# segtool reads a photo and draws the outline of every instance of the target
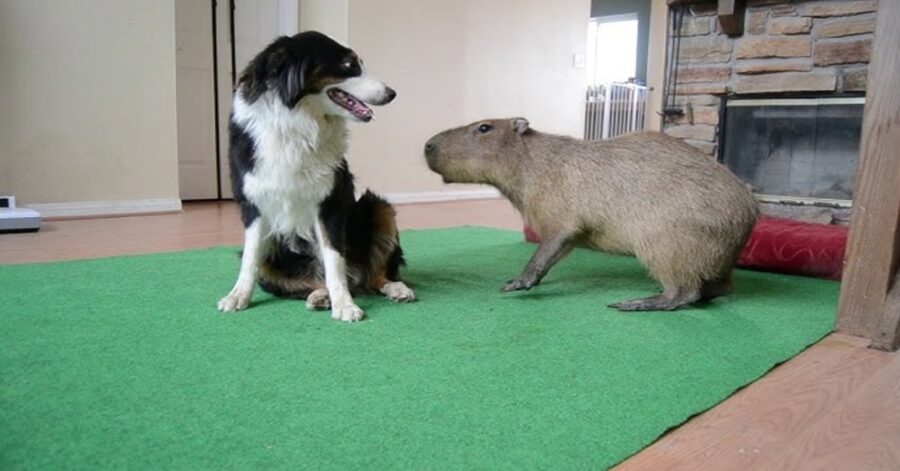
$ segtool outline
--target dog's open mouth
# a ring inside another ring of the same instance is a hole
[[[372,110],[360,100],[354,96],[339,88],[332,88],[327,91],[327,93],[330,99],[338,105],[347,110],[353,115],[360,120],[366,122],[371,121],[373,114]]]

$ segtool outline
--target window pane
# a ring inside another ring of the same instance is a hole
[[[625,82],[636,75],[638,24],[637,18],[619,19],[608,19],[601,17],[591,21],[591,35],[589,49],[589,80],[592,85],[613,82]]]
[[[851,199],[860,139],[863,104],[780,105],[767,100],[766,106],[727,106],[723,161],[729,168],[761,194],[810,198]]]

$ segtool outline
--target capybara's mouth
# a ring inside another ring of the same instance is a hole
[[[429,169],[434,172],[438,174],[442,177],[443,183],[452,183],[448,177],[439,169],[437,163],[437,159],[434,155],[426,154],[426,162]]]
[[[339,88],[332,88],[327,91],[328,97],[335,103],[348,111],[355,117],[361,121],[366,122],[372,120],[373,111],[360,100],[351,94]]]

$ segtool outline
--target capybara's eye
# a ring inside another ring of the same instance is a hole
[[[479,126],[478,131],[478,132],[483,134],[488,132],[492,130],[493,128],[494,127],[488,124],[483,124]]]

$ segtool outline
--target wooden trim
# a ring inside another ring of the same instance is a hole
[[[669,7],[687,6],[706,3],[707,4],[713,4],[717,3],[717,17],[723,32],[730,36],[737,36],[743,34],[745,4],[745,0],[666,0]]]
[[[703,3],[715,3],[717,0],[667,0],[667,3],[670,7],[675,6],[681,6],[698,4]]]
[[[867,98],[864,113],[859,164],[856,181],[854,201],[836,329],[841,332],[871,338],[874,348],[896,350],[900,341],[900,282],[896,279],[900,251],[900,143],[900,76],[896,72],[900,67],[900,1],[879,2],[872,55],[868,75]]]
[[[666,65],[668,29],[668,15],[669,9],[665,0],[652,0],[651,4],[649,33],[647,77],[648,92],[645,110],[645,130],[662,131],[662,111],[664,107],[663,99],[665,87]]]
[[[393,204],[429,203],[471,200],[494,199],[502,198],[502,195],[494,188],[487,187],[482,189],[462,190],[435,191],[415,192],[390,192],[382,195],[388,201]]]
[[[182,210],[181,200],[176,198],[169,198],[165,199],[124,200],[106,201],[95,201],[52,203],[28,204],[23,205],[39,212],[43,218],[47,219],[129,215],[140,214],[178,212]]]
[[[718,19],[723,32],[730,36],[737,36],[743,34],[744,18],[744,13],[745,9],[744,0],[719,0],[717,12]]]

